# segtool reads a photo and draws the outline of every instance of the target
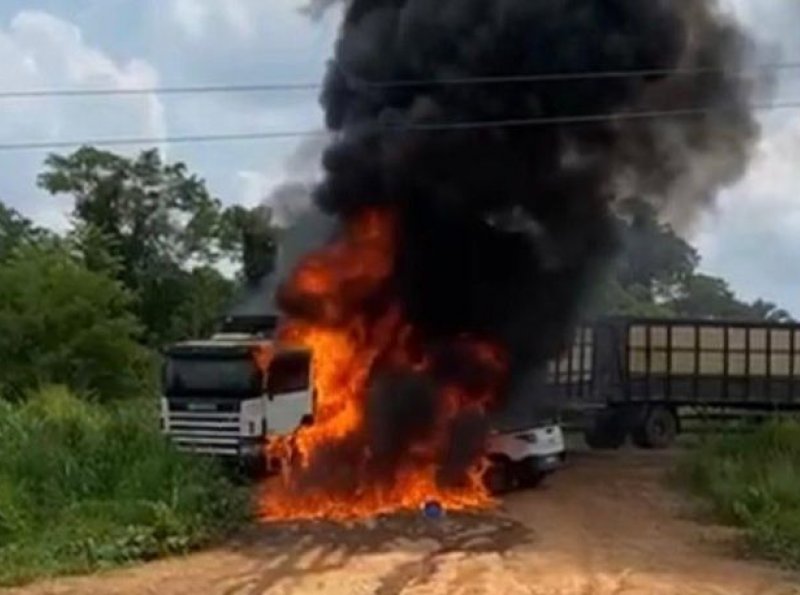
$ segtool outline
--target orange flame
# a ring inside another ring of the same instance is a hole
[[[251,348],[251,355],[257,367],[261,372],[266,373],[274,356],[274,351],[271,344],[267,342],[263,342],[255,345]]]
[[[289,319],[280,330],[280,341],[307,347],[312,351],[317,402],[313,425],[301,428],[292,436],[269,442],[268,457],[282,461],[282,480],[266,487],[262,502],[263,517],[272,520],[303,519],[351,519],[418,507],[433,499],[450,509],[485,507],[492,502],[481,479],[485,468],[481,455],[476,458],[459,486],[441,486],[438,477],[441,454],[447,447],[451,422],[464,411],[483,412],[495,397],[506,371],[502,351],[490,343],[463,338],[456,341],[475,364],[489,371],[489,381],[469,389],[454,382],[438,388],[440,409],[432,436],[415,441],[394,468],[389,481],[374,481],[367,472],[373,455],[364,439],[368,386],[377,369],[386,366],[421,373],[430,372],[433,356],[419,345],[417,330],[405,320],[401,307],[390,299],[377,316],[370,309],[379,296],[386,294],[394,266],[395,252],[394,216],[389,211],[373,210],[352,218],[336,242],[306,258],[283,289],[283,295],[304,312],[303,316]],[[331,477],[341,471],[340,490],[314,481],[312,467],[332,448],[348,457],[347,465],[334,459],[322,469]]]

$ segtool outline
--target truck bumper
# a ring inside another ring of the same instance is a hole
[[[563,466],[565,459],[565,452],[548,455],[541,455],[528,457],[520,463],[529,466],[531,471],[538,474],[547,474],[555,471]]]

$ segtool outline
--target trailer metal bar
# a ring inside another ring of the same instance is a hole
[[[773,400],[772,383],[772,330],[768,329],[766,331],[766,382],[765,391],[767,400],[777,405]]]
[[[746,389],[744,399],[749,402],[750,397],[752,390],[751,373],[751,328],[745,328],[745,379]]]
[[[789,369],[789,398],[790,402],[794,403],[796,399],[796,379],[795,377],[797,373],[796,366],[797,349],[796,340],[798,332],[797,328],[790,331],[790,351],[789,358],[790,356]]]
[[[667,367],[667,371],[665,387],[666,397],[667,400],[672,400],[672,384],[673,362],[673,335],[675,328],[674,326],[666,326],[667,338],[667,355],[666,353],[667,359],[666,365]]]
[[[652,325],[648,324],[646,327],[645,352],[646,370],[646,397],[648,402],[652,400],[652,388],[651,384],[652,372]]]
[[[693,401],[697,402],[699,394],[699,382],[701,359],[700,355],[701,353],[701,342],[700,338],[701,332],[701,328],[699,324],[695,322],[694,327],[694,369],[692,377],[692,393]]]
[[[573,333],[572,341],[569,346],[569,349],[567,353],[567,390],[570,397],[575,396],[573,391],[574,387],[573,364],[575,345],[575,336]]]
[[[730,397],[729,384],[730,377],[729,379],[730,343],[729,337],[730,333],[730,327],[726,327],[722,330],[724,334],[723,339],[723,377],[722,398],[727,401]]]

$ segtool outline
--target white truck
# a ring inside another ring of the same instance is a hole
[[[238,461],[246,468],[254,470],[270,465],[263,457],[264,443],[269,435],[284,435],[295,431],[299,426],[313,422],[315,396],[311,379],[311,353],[306,350],[282,347],[270,339],[275,321],[270,317],[228,320],[223,332],[205,340],[179,343],[166,350],[161,405],[161,422],[163,430],[181,450]]]
[[[315,395],[311,375],[311,354],[308,350],[283,347],[271,339],[275,324],[274,317],[248,317],[228,320],[222,332],[206,340],[179,343],[166,350],[161,405],[161,422],[163,430],[181,450],[226,458],[253,472],[275,469],[275,463],[264,459],[264,445],[271,435],[288,435],[302,425],[314,423]],[[516,431],[494,432],[490,438],[490,468],[485,476],[491,491],[499,493],[518,487],[532,487],[560,466],[564,456],[564,440],[560,426],[554,423],[539,423]],[[264,357],[260,365],[258,354]]]

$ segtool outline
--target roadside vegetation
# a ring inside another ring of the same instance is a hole
[[[60,386],[39,390],[22,404],[0,403],[0,584],[15,584],[43,576],[90,571],[171,554],[180,554],[209,543],[236,528],[248,515],[247,495],[212,463],[178,454],[160,435],[153,401],[132,400],[118,405],[98,405],[79,398]]]
[[[69,230],[59,233],[39,227],[0,201],[0,585],[22,583],[41,577],[89,571],[184,552],[212,543],[245,522],[251,510],[248,492],[215,463],[179,454],[161,434],[157,406],[158,349],[167,343],[209,332],[235,290],[237,280],[219,273],[218,262],[231,263],[243,268],[243,241],[260,232],[258,260],[271,266],[272,232],[268,211],[225,207],[208,193],[204,183],[181,164],[164,163],[156,151],[146,151],[133,159],[85,147],[69,156],[50,156],[38,181],[42,189],[73,204]]]
[[[722,435],[703,442],[699,448],[688,451],[681,465],[680,477],[695,495],[700,496],[719,520],[744,530],[747,544],[753,552],[795,568],[800,568],[800,421],[769,423],[750,433]]]

